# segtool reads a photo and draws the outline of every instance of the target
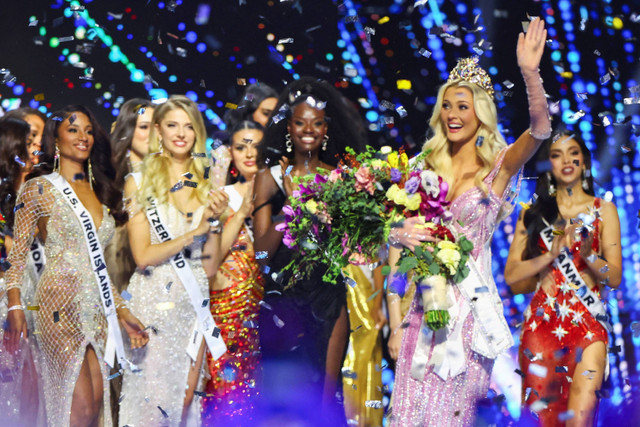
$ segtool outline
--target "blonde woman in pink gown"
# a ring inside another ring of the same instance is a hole
[[[488,74],[477,65],[477,58],[461,59],[439,91],[430,124],[435,136],[425,143],[422,151],[429,152],[422,167],[428,167],[444,178],[449,185],[448,198],[453,219],[450,226],[473,242],[474,250],[469,283],[450,286],[449,297],[452,302],[449,325],[435,332],[430,331],[423,323],[423,308],[419,297],[415,298],[403,323],[397,311],[392,309],[390,325],[393,331],[389,344],[392,354],[398,354],[391,420],[391,426],[429,426],[472,425],[475,420],[477,401],[486,396],[495,357],[514,343],[502,312],[502,304],[491,273],[491,237],[499,221],[512,210],[512,202],[518,187],[518,172],[550,134],[550,124],[545,96],[538,70],[547,34],[541,19],[533,19],[526,35],[520,33],[517,50],[517,59],[527,88],[531,126],[509,148],[497,128],[497,114],[493,99],[493,88]],[[429,238],[424,231],[412,228],[414,221],[406,221],[403,227],[392,231],[389,242],[399,248],[401,244],[410,248]],[[390,265],[395,265],[401,250],[394,247],[390,254]]]

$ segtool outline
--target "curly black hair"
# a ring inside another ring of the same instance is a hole
[[[55,151],[55,142],[60,124],[75,113],[85,114],[89,119],[93,129],[94,142],[89,159],[92,165],[93,180],[93,188],[98,200],[109,208],[118,225],[122,224],[126,219],[122,206],[122,195],[115,185],[116,172],[112,162],[110,139],[104,128],[100,125],[95,116],[88,108],[82,105],[69,105],[55,112],[47,119],[42,140],[42,153],[40,157],[40,163],[34,173],[30,174],[28,178],[53,172]],[[84,172],[88,175],[88,161],[84,166]]]
[[[3,117],[0,124],[0,211],[5,219],[6,225],[9,229],[13,229],[14,215],[14,209],[17,195],[16,192],[16,184],[19,183],[23,167],[29,160],[26,143],[30,132],[30,127],[28,123],[20,119]]]
[[[279,97],[260,149],[259,162],[262,166],[268,166],[276,164],[283,155],[292,158],[293,154],[285,152],[285,136],[287,132],[287,124],[294,108],[310,96],[324,104],[325,117],[329,124],[327,134],[329,138],[326,151],[320,151],[320,161],[335,167],[339,161],[338,156],[344,153],[347,146],[351,147],[356,153],[364,151],[367,139],[366,132],[362,119],[353,104],[328,82],[309,76],[305,76],[288,84]]]

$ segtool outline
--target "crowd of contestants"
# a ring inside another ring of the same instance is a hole
[[[237,107],[225,115],[226,131],[217,133],[209,150],[204,122],[195,102],[177,94],[160,104],[136,98],[124,103],[109,135],[86,106],[70,105],[47,116],[28,107],[8,112],[0,119],[0,212],[4,218],[0,315],[4,331],[0,354],[0,412],[6,425],[97,426],[226,425],[383,425],[382,330],[397,371],[389,418],[392,425],[469,425],[474,423],[478,401],[487,395],[494,360],[478,337],[483,324],[458,291],[452,296],[458,315],[445,341],[462,343],[462,370],[428,365],[417,379],[413,362],[421,344],[421,306],[414,285],[395,290],[380,273],[382,264],[394,265],[400,252],[432,237],[411,220],[392,230],[388,255],[371,266],[347,266],[342,275],[351,279],[334,285],[322,283],[322,265],[309,279],[285,288],[290,278],[283,268],[293,256],[276,227],[284,218],[282,211],[294,189],[292,178],[335,168],[347,145],[359,153],[367,144],[367,134],[357,109],[329,83],[305,76],[278,92],[262,83],[248,86]],[[527,88],[531,127],[508,148],[500,134],[490,81],[479,67],[480,81],[457,74],[440,88],[430,123],[434,136],[425,143],[426,165],[448,180],[452,214],[474,245],[478,279],[492,290],[490,241],[494,228],[511,209],[522,166],[536,153],[551,166],[538,177],[535,202],[519,216],[504,276],[514,293],[535,293],[522,328],[519,359],[523,381],[523,399],[542,425],[589,425],[593,422],[606,365],[607,330],[579,301],[553,260],[567,250],[584,280],[597,295],[604,286],[616,287],[621,281],[619,222],[614,204],[594,197],[590,153],[577,135],[552,132],[538,70],[546,33],[542,21],[534,20],[518,41],[517,59]],[[107,324],[82,224],[50,177],[61,177],[92,218],[105,258],[125,352],[114,361],[107,342],[113,327]],[[213,340],[201,338],[206,317],[215,321],[214,335],[225,343],[221,353]],[[549,222],[559,230],[549,248],[537,236]],[[571,219],[583,214],[596,219],[580,229]],[[160,234],[152,212],[156,212],[167,235]]]

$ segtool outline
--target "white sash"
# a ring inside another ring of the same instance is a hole
[[[98,237],[97,230],[90,214],[82,204],[69,184],[59,173],[54,173],[44,176],[64,197],[77,217],[81,225],[93,271],[98,285],[103,307],[108,324],[107,340],[104,352],[104,360],[112,369],[114,365],[114,356],[117,355],[117,359],[120,366],[124,366],[125,356],[121,331],[118,322],[110,279],[107,272],[105,258]]]
[[[233,185],[228,185],[222,188],[229,197],[229,202],[228,206],[235,212],[238,212],[242,205],[243,197],[239,193],[234,187]],[[252,242],[253,240],[253,234],[250,226],[245,227],[246,232],[249,237]]]
[[[468,276],[457,286],[463,298],[456,302],[453,286],[449,286],[448,297],[455,303],[448,309],[451,321],[448,326],[437,331],[435,333],[428,328],[423,318],[421,329],[411,367],[411,377],[423,382],[427,366],[433,366],[433,371],[445,381],[449,377],[454,377],[466,370],[465,353],[463,343],[462,328],[469,312],[473,313],[475,325],[473,329],[479,331],[477,338],[479,342],[473,346],[473,350],[488,358],[495,359],[500,353],[513,345],[513,339],[508,325],[501,310],[496,303],[494,294],[491,290],[495,288],[495,284],[489,284],[479,270],[476,261],[470,257],[467,262],[470,271]],[[429,359],[429,353],[433,344],[433,350]]]
[[[34,267],[36,283],[38,282],[43,271],[46,263],[46,259],[44,251],[44,247],[38,238],[35,238],[31,246],[30,251],[30,256]]]
[[[214,360],[216,360],[226,352],[226,346],[220,334],[220,330],[216,325],[209,308],[208,299],[205,299],[200,291],[198,282],[185,257],[182,250],[174,256],[170,258],[170,262],[183,285],[191,301],[193,307],[197,315],[197,322],[191,339],[187,348],[187,352],[192,359],[196,361],[203,335]],[[151,228],[157,237],[162,243],[172,239],[168,228],[163,223],[158,211],[155,199],[149,199],[150,204],[146,211],[147,217]]]
[[[577,290],[572,290],[584,306],[591,314],[609,333],[613,330],[609,322],[605,307],[598,297],[585,282],[573,262],[566,249],[563,248],[559,255],[554,261],[554,265],[563,275],[566,281],[577,286]],[[554,227],[544,221],[547,226],[540,232],[540,236],[548,250],[551,250],[554,237],[553,233]]]

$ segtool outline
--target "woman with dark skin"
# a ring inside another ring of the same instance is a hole
[[[108,368],[100,360],[105,356],[105,343],[109,329],[84,233],[85,227],[71,208],[71,204],[51,180],[63,181],[69,187],[94,222],[96,238],[103,244],[112,236],[115,226],[114,215],[120,211],[121,197],[113,186],[114,170],[110,161],[110,149],[108,137],[91,112],[83,106],[71,105],[53,114],[45,124],[41,172],[55,171],[50,176],[31,179],[23,187],[17,203],[14,232],[14,245],[9,257],[10,268],[5,275],[9,305],[8,325],[4,338],[9,351],[16,351],[22,338],[28,338],[21,288],[28,254],[36,229],[44,242],[47,263],[37,285],[36,298],[39,307],[36,322],[38,344],[42,352],[42,374],[48,423],[52,425],[97,425],[110,423],[110,411],[108,407]],[[130,312],[118,294],[112,294],[119,320],[127,333],[141,345],[145,345],[148,338],[143,326]],[[118,328],[112,332],[121,333]]]
[[[352,120],[354,109],[329,83],[306,77],[290,84],[281,95],[261,150],[260,159],[264,167],[256,176],[254,223],[256,252],[262,252],[261,261],[266,278],[264,303],[261,308],[259,329],[264,371],[263,410],[268,411],[286,406],[289,415],[298,410],[298,415],[323,414],[323,419],[317,422],[345,423],[343,410],[336,400],[336,394],[341,389],[340,378],[349,332],[345,289],[342,281],[335,284],[323,283],[321,279],[325,267],[319,265],[310,279],[297,281],[285,290],[291,274],[281,271],[290,260],[291,251],[282,244],[282,233],[276,230],[276,225],[282,222],[282,210],[293,190],[292,177],[315,173],[322,169],[326,171],[336,168],[338,157],[349,144],[357,153],[365,147],[363,126],[360,122]],[[266,401],[275,394],[267,391],[266,387],[277,387],[283,380],[281,375],[294,377],[286,386],[291,392],[282,402]]]

